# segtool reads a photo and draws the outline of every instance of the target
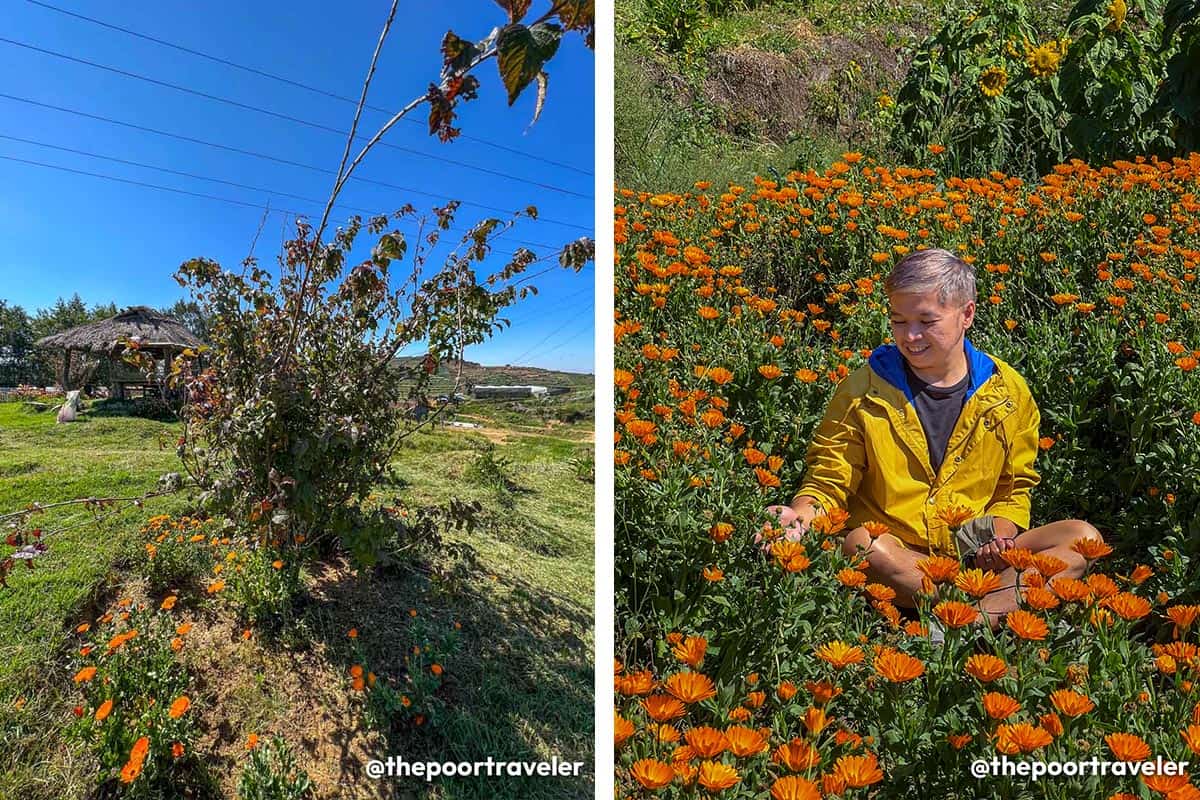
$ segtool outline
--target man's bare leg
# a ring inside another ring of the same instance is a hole
[[[842,541],[843,552],[848,556],[853,557],[865,551],[868,564],[866,575],[872,581],[887,585],[896,591],[895,605],[916,608],[914,596],[921,591],[923,573],[916,566],[917,562],[927,557],[925,553],[903,547],[891,534],[885,534],[873,540],[865,528],[859,527],[846,534]]]
[[[1026,531],[1015,537],[1015,547],[1027,549],[1035,554],[1041,553],[1058,558],[1067,564],[1066,569],[1054,577],[1080,578],[1086,570],[1087,562],[1083,556],[1071,549],[1072,543],[1078,539],[1089,538],[1102,541],[1101,535],[1095,527],[1084,521],[1071,519],[1059,521]],[[1017,609],[1016,584],[1016,571],[1006,567],[1000,574],[1002,587],[981,599],[980,607],[987,615],[990,625],[995,629],[1007,613]]]

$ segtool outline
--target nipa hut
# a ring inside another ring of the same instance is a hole
[[[60,382],[64,390],[79,388],[88,382],[97,364],[105,360],[109,362],[110,398],[125,399],[134,394],[142,396],[158,391],[158,384],[147,380],[146,376],[123,364],[120,358],[126,340],[137,339],[141,351],[152,354],[162,365],[185,348],[202,346],[202,341],[177,320],[144,306],[135,306],[107,319],[83,325],[42,338],[34,344],[38,347],[62,350],[63,355]],[[93,359],[93,363],[72,386],[71,362],[73,354]]]

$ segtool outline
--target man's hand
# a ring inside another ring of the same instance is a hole
[[[1009,520],[996,517],[994,521],[995,539],[985,544],[977,551],[974,563],[977,568],[999,573],[1009,565],[1001,556],[1002,553],[1016,547],[1015,538],[1017,534],[1016,525]]]
[[[818,514],[818,508],[812,503],[801,500],[794,506],[772,505],[766,509],[767,513],[779,518],[778,524],[766,523],[761,530],[755,536],[754,541],[761,546],[764,551],[768,549],[773,540],[765,538],[773,527],[782,527],[784,531],[783,538],[789,540],[798,540],[808,529],[812,521]]]

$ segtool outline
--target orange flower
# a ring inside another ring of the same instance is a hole
[[[791,700],[796,694],[798,690],[794,683],[787,681],[782,681],[775,690],[780,699],[786,702]]]
[[[952,601],[940,602],[932,611],[945,626],[952,628],[963,627],[972,623],[979,617],[979,611],[973,606],[965,603]]]
[[[1153,571],[1148,565],[1140,564],[1130,573],[1130,579],[1135,585],[1139,585],[1153,575]]]
[[[799,369],[794,373],[794,377],[801,382],[811,384],[818,380],[819,376],[817,372],[807,369]]]
[[[942,556],[935,556],[919,560],[916,564],[917,568],[935,584],[941,583],[955,579],[959,572],[960,564],[956,559]]]
[[[867,578],[861,571],[850,568],[843,568],[835,576],[842,585],[851,588],[857,588],[865,585]]]
[[[796,737],[789,743],[779,747],[771,757],[774,762],[781,764],[789,770],[795,772],[805,772],[820,764],[820,755],[816,748],[804,740]]]
[[[804,726],[812,736],[817,736],[829,723],[828,716],[824,710],[813,707],[809,707],[806,711],[802,719]]]
[[[816,655],[837,669],[841,669],[853,664],[861,663],[865,659],[865,654],[860,648],[838,641],[834,641],[817,648]]]
[[[1052,712],[1047,712],[1039,717],[1039,724],[1052,736],[1056,737],[1061,735],[1064,730],[1061,720],[1058,715]]]
[[[1053,704],[1058,711],[1068,717],[1076,717],[1089,712],[1095,708],[1095,704],[1086,696],[1067,689],[1062,689],[1051,693],[1050,697]]]
[[[144,761],[148,752],[150,742],[148,736],[142,736],[136,741],[131,750],[129,758],[120,773],[120,780],[125,783],[131,783],[140,775]]]
[[[1045,553],[1038,553],[1033,558],[1034,565],[1037,569],[1044,577],[1049,578],[1061,572],[1067,568],[1067,563],[1056,557]]]
[[[187,712],[191,704],[190,700],[186,695],[182,695],[173,702],[169,709],[169,716],[173,719],[177,719]]]
[[[1181,736],[1191,751],[1196,754],[1200,755],[1200,725],[1194,724],[1190,724],[1186,730],[1180,731]]]
[[[710,761],[703,761],[699,767],[698,782],[711,793],[716,793],[731,787],[740,781],[739,773],[732,767],[722,763]]]
[[[702,570],[702,575],[704,579],[710,582],[720,582],[724,577],[723,571],[713,565],[712,567],[707,567]]]
[[[877,757],[872,752],[861,756],[844,755],[837,760],[833,772],[851,788],[858,788],[865,787],[883,780],[883,773],[878,767]]]
[[[645,695],[653,690],[655,683],[653,675],[648,669],[628,675],[624,678],[618,678],[615,682],[616,691],[624,695],[630,696]]]
[[[1057,578],[1050,582],[1050,588],[1065,602],[1075,602],[1084,601],[1091,597],[1092,589],[1086,582],[1069,578]]]
[[[975,512],[964,506],[956,505],[952,506],[939,508],[936,513],[937,518],[945,522],[950,528],[958,528],[965,522],[975,516]]]
[[[874,665],[877,672],[890,682],[900,683],[912,680],[924,674],[924,664],[917,658],[895,651],[889,651],[883,653],[875,658]]]
[[[1167,617],[1175,624],[1174,631],[1174,637],[1178,638],[1181,632],[1187,630],[1195,621],[1200,614],[1200,605],[1178,605],[1167,608]]]
[[[989,570],[985,572],[979,569],[971,569],[960,573],[955,580],[955,585],[970,596],[980,598],[995,590],[999,589],[1001,585],[1001,579],[999,575]]]
[[[821,792],[817,784],[809,780],[796,776],[786,776],[775,780],[771,787],[770,793],[773,800],[820,800]]]
[[[728,747],[728,741],[722,732],[709,726],[703,726],[689,729],[684,735],[685,740],[696,756],[703,758],[715,758]]]
[[[642,704],[650,718],[659,722],[664,722],[682,717],[686,714],[686,707],[679,699],[665,695],[650,695],[643,700]]]
[[[103,702],[97,709],[94,715],[95,721],[103,721],[111,713],[113,706],[113,701],[110,699]]]
[[[1007,664],[1001,659],[989,654],[976,654],[967,659],[965,666],[965,670],[968,674],[984,683],[992,682],[1004,676],[1007,671]]]
[[[1038,445],[1041,450],[1046,451],[1050,449],[1055,443],[1055,439],[1045,435],[1038,440]]]
[[[1151,606],[1148,600],[1128,592],[1123,592],[1101,600],[1101,605],[1111,610],[1123,619],[1131,621],[1147,616],[1150,612]]]
[[[654,791],[665,787],[671,783],[674,778],[674,772],[669,765],[654,759],[641,759],[633,764],[631,768],[631,775],[644,788]]]
[[[257,734],[251,731],[244,746],[247,751],[250,751],[256,748],[259,742],[259,738]]]
[[[777,378],[782,374],[782,370],[777,365],[771,364],[766,365],[762,365],[757,368],[757,372],[763,377],[769,380]]]
[[[175,595],[171,595],[164,599],[159,607],[164,610],[172,610],[179,598]]]
[[[710,537],[717,543],[723,543],[729,539],[733,531],[733,524],[722,522],[713,525],[709,530]]]
[[[1031,640],[1044,640],[1048,632],[1048,628],[1044,620],[1029,612],[1022,610],[1017,610],[1009,613],[1006,618],[1006,624],[1019,638]]]
[[[1084,537],[1075,540],[1071,545],[1071,549],[1079,553],[1090,561],[1103,557],[1112,553],[1112,548],[1101,540],[1089,537]]]
[[[983,696],[982,700],[984,710],[991,719],[1001,720],[1005,719],[1020,709],[1020,703],[1010,696],[997,692],[989,692]]]
[[[805,687],[812,695],[815,702],[819,705],[825,704],[842,693],[842,689],[834,686],[829,681],[810,681],[805,683]]]
[[[724,731],[729,751],[738,757],[748,757],[756,755],[767,750],[769,746],[768,742],[758,731],[742,726],[731,726]]]
[[[93,679],[97,671],[96,667],[92,666],[88,666],[79,670],[74,677],[74,682],[77,683],[86,682]]]
[[[1001,554],[1001,558],[1005,560],[1015,571],[1022,572],[1034,565],[1033,553],[1026,548],[1018,548],[1014,547]]]
[[[867,530],[869,536],[873,539],[878,537],[886,533],[890,532],[890,527],[884,523],[873,521],[868,521],[863,523],[862,527]]]
[[[665,688],[669,693],[685,703],[696,703],[712,697],[716,695],[716,690],[712,680],[703,674],[692,672],[673,674],[665,683]]]
[[[972,740],[973,736],[970,734],[952,734],[947,736],[947,740],[955,750],[960,750],[968,744]]]
[[[172,758],[177,759],[183,756],[185,751],[184,745],[180,742],[174,742],[171,749]]]
[[[1030,753],[1053,742],[1053,736],[1042,727],[1036,727],[1026,721],[1015,724],[998,726],[996,733],[996,747],[1000,752],[1011,755],[1019,752],[1024,753]]]
[[[619,746],[632,736],[635,731],[633,724],[628,720],[624,718],[614,709],[614,738],[615,746]]]
[[[703,661],[708,643],[704,638],[690,636],[671,650],[675,658],[694,669],[698,669]]]
[[[742,452],[747,463],[751,466],[756,466],[764,462],[767,457],[765,453],[753,447],[746,447]]]
[[[444,671],[443,667],[437,663],[433,663],[430,668],[431,673],[436,676],[441,676]]]
[[[781,484],[780,478],[761,467],[756,467],[754,471],[759,484],[765,488],[778,488]]]
[[[1150,754],[1150,749],[1146,742],[1136,735],[1125,733],[1113,733],[1103,737],[1117,760],[1130,762],[1146,760]]]
[[[1057,607],[1060,603],[1059,599],[1053,592],[1041,587],[1032,587],[1025,590],[1023,594],[1023,598],[1028,606],[1036,610],[1042,611],[1051,609]]]
[[[895,599],[896,595],[895,590],[886,585],[878,583],[871,583],[865,587],[868,595],[875,600],[880,601],[890,601]]]

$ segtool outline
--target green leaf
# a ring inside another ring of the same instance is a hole
[[[513,104],[524,88],[530,84],[542,70],[543,65],[556,53],[563,32],[560,25],[549,23],[542,23],[529,28],[519,25],[511,25],[501,30],[497,43],[499,71],[507,91],[509,105]]]

